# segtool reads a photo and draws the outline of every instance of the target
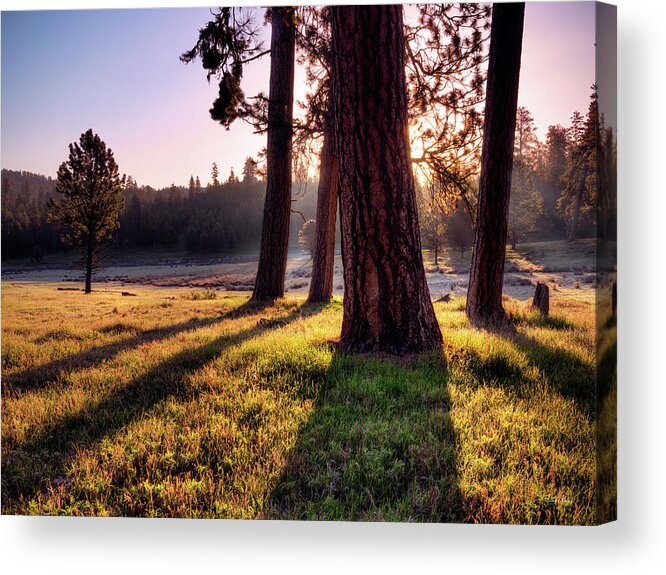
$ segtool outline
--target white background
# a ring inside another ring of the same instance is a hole
[[[30,573],[207,572],[306,573],[373,572],[393,573],[429,571],[567,573],[666,573],[665,528],[665,431],[663,411],[666,407],[664,287],[666,216],[664,95],[666,3],[643,0],[618,0],[619,254],[619,521],[597,528],[227,521],[0,517],[0,565],[6,573]],[[206,1],[140,0],[136,2],[0,0],[0,9],[79,8],[197,6]]]

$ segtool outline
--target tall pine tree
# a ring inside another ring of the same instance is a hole
[[[342,330],[340,344],[342,349],[359,352],[378,351],[399,354],[428,350],[441,346],[442,338],[430,298],[423,267],[413,174],[411,168],[404,58],[405,54],[402,9],[401,5],[333,6],[331,12],[336,129],[340,188],[342,251],[345,292]]]
[[[508,223],[508,213],[513,162],[514,145],[525,4],[520,3],[493,4],[490,50],[486,94],[483,146],[474,244],[466,311],[468,318],[476,324],[503,322],[505,314],[502,304],[502,292]]]
[[[62,240],[82,249],[85,272],[85,293],[90,293],[93,267],[96,262],[100,247],[111,238],[113,233],[119,226],[119,215],[123,205],[123,191],[126,176],[120,177],[112,150],[108,149],[99,136],[90,129],[81,135],[79,142],[70,144],[68,161],[62,163],[58,169],[56,191],[60,196],[49,200],[49,220],[61,225],[66,229]]]

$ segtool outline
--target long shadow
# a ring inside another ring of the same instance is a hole
[[[115,391],[97,403],[78,412],[55,420],[47,425],[18,445],[5,445],[2,475],[2,508],[7,509],[12,500],[19,497],[30,498],[42,488],[48,486],[48,479],[63,474],[75,451],[91,447],[142,417],[159,403],[173,397],[191,399],[197,396],[199,391],[191,389],[186,382],[187,377],[220,355],[227,348],[242,343],[303,316],[316,313],[319,307],[303,306],[284,316],[272,321],[258,321],[255,326],[236,333],[221,336],[202,346],[181,352]],[[234,314],[255,313],[263,306],[249,305],[245,310],[235,309]],[[47,463],[38,469],[26,470],[31,458]]]
[[[574,400],[576,407],[592,419],[595,415],[595,366],[580,359],[577,355],[561,348],[549,346],[532,337],[519,333],[514,340],[519,348],[527,355],[530,364],[538,366],[547,379],[550,387],[555,390],[562,396]]]
[[[571,352],[561,348],[547,345],[535,338],[518,331],[513,324],[499,330],[489,329],[488,331],[512,342],[527,358],[529,365],[539,369],[551,388],[563,397],[574,400],[577,408],[589,418],[595,418],[595,367],[585,362]],[[519,396],[523,394],[528,396],[532,387],[532,382],[526,382],[522,368],[503,355],[493,355],[486,357],[471,349],[466,349],[465,353],[469,360],[469,367],[475,375],[477,380],[485,385],[500,387]]]
[[[37,391],[57,382],[61,373],[97,366],[123,352],[143,344],[163,340],[183,332],[190,331],[214,325],[226,320],[260,312],[266,305],[259,303],[247,302],[239,306],[217,316],[203,319],[193,318],[177,324],[173,324],[158,328],[142,331],[134,336],[90,349],[61,358],[56,359],[43,365],[7,376],[2,377],[2,391],[4,397],[8,392],[24,391]],[[119,325],[115,324],[99,330],[107,333],[120,332]]]
[[[262,517],[272,519],[462,522],[467,519],[458,483],[456,464],[457,437],[450,418],[450,401],[447,385],[448,376],[446,362],[441,352],[419,358],[412,364],[400,363],[396,360],[349,355],[336,351],[318,390],[312,415],[304,426],[282,472],[264,505]]]

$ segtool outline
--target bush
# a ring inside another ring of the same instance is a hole
[[[202,300],[213,300],[217,298],[217,292],[212,289],[206,289],[202,291],[194,291],[190,292],[190,299],[195,301]]]

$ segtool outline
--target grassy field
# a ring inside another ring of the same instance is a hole
[[[119,289],[98,285],[99,292],[58,291],[55,284],[2,284],[2,513],[79,515],[546,523],[594,523],[595,437],[593,291],[562,290],[552,295],[552,319],[542,320],[521,303],[506,301],[513,325],[501,333],[484,332],[468,325],[462,298],[434,305],[446,340],[441,352],[418,358],[353,357],[337,352],[334,343],[343,317],[340,300],[325,306],[305,306],[301,299],[287,299],[264,308],[247,305],[247,294],[209,294],[182,289],[131,287],[136,297],[121,296]]]

